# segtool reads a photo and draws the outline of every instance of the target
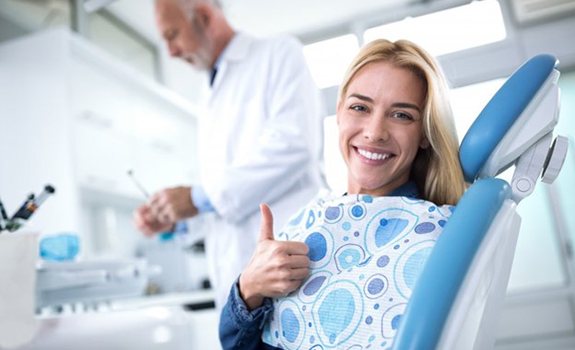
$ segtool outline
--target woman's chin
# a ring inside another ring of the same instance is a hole
[[[385,184],[380,181],[379,182],[371,181],[362,181],[357,183],[350,187],[351,188],[350,193],[375,194],[382,192],[382,188]]]

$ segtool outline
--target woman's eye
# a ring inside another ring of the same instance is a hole
[[[362,105],[351,105],[349,108],[352,110],[360,112],[364,112],[367,111],[367,107]]]
[[[392,117],[402,120],[408,120],[410,121],[415,119],[409,114],[401,112],[396,112],[392,114]]]

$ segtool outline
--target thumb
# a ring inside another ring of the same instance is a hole
[[[260,230],[260,234],[259,241],[270,240],[274,240],[273,229],[273,216],[271,211],[267,204],[262,203],[260,206],[260,210],[262,218]]]

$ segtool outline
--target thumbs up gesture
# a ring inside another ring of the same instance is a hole
[[[255,251],[248,265],[244,270],[239,279],[240,295],[250,310],[258,307],[262,304],[265,297],[277,297],[284,296],[298,288],[309,274],[308,246],[303,242],[275,241],[273,233],[273,216],[269,207],[265,204],[261,204],[260,208],[262,219],[259,241]]]

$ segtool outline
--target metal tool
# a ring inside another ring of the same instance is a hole
[[[128,176],[130,177],[137,188],[141,191],[144,196],[146,200],[150,197],[149,193],[134,176],[134,171],[131,169],[130,168],[127,172]]]
[[[4,227],[3,222],[7,222],[9,219],[6,212],[3,204],[1,200],[0,201],[0,211],[1,215],[0,220],[0,232],[4,230]]]
[[[132,181],[144,196],[147,201],[150,197],[149,192],[144,188],[134,175],[134,171],[130,168],[127,172],[127,174],[132,180]],[[174,235],[174,232],[170,231],[166,232],[163,232],[159,234],[160,240],[165,241],[172,239]]]
[[[50,185],[46,185],[38,197],[33,194],[29,195],[21,206],[9,220],[1,200],[0,203],[0,211],[4,222],[5,222],[3,227],[0,223],[0,232],[4,230],[11,232],[15,231],[24,225],[42,204],[47,198],[55,192],[55,188]]]

